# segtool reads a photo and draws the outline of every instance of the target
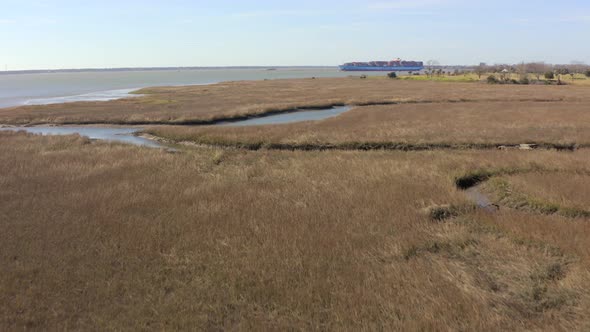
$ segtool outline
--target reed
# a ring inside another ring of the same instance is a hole
[[[84,102],[64,104],[28,106],[0,109],[0,123],[21,125],[45,123],[70,124],[86,124],[90,123],[111,124],[179,124],[191,125],[209,123],[221,120],[257,115],[304,107],[317,107],[331,105],[365,105],[403,103],[423,103],[477,101],[483,102],[496,101],[516,102],[555,101],[589,101],[588,86],[494,86],[478,83],[454,83],[425,81],[383,80],[361,80],[357,78],[324,78],[322,79],[302,79],[230,82],[204,86],[166,87],[150,88],[137,91],[142,97],[104,102]]]
[[[188,147],[175,155],[159,150],[124,145],[92,142],[79,136],[47,137],[0,131],[0,330],[78,330],[267,329],[346,330],[372,329],[407,330],[587,330],[589,326],[590,286],[590,224],[554,215],[542,215],[504,209],[494,215],[473,208],[452,209],[452,215],[435,220],[424,210],[433,206],[468,207],[470,202],[454,180],[475,170],[538,169],[540,165],[557,173],[590,170],[590,158],[586,151],[566,153],[551,151],[381,151],[251,151]],[[536,183],[539,177],[530,177],[525,182]]]
[[[588,102],[549,102],[519,101],[515,102],[470,102],[446,103],[409,104],[357,107],[336,117],[314,122],[310,121],[297,123],[269,126],[231,127],[201,126],[194,127],[174,126],[161,126],[146,129],[150,134],[179,142],[184,141],[222,146],[286,149],[388,149],[411,150],[438,149],[488,149],[534,142],[539,148],[568,149],[590,146],[590,115]]]

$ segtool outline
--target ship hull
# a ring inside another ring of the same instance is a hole
[[[402,66],[386,66],[382,67],[380,66],[376,67],[370,66],[339,66],[340,70],[345,71],[381,71],[381,72],[385,71],[389,72],[410,71],[419,71],[424,69],[424,67],[414,66],[416,67]]]

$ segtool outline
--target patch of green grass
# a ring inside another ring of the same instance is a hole
[[[425,75],[414,75],[400,74],[393,80],[416,81],[424,81],[447,82],[477,82],[481,80],[476,75],[472,74],[462,74],[453,76],[449,75],[434,76],[432,77]],[[370,75],[365,79],[372,80],[392,80],[386,75]]]
[[[480,80],[474,75],[464,75],[450,76],[446,75],[442,76],[437,76],[429,77],[425,75],[415,75],[417,76],[411,75],[413,76],[401,76],[398,78],[402,80],[423,81],[449,82],[479,82]]]

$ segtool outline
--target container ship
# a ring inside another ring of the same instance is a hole
[[[425,68],[422,61],[405,61],[398,58],[394,60],[390,61],[382,61],[360,62],[356,62],[346,63],[343,65],[339,66],[340,70],[345,71],[386,71],[390,72],[401,71],[419,71]]]

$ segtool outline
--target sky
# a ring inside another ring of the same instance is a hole
[[[0,0],[0,70],[177,66],[262,66],[337,65],[352,61],[389,60],[399,57],[408,60],[438,60],[441,64],[516,63],[523,61],[545,61],[551,63],[590,62],[590,0],[545,1],[541,0],[484,0],[355,0],[239,1],[217,0],[213,1],[189,0],[99,0],[93,1],[75,0]]]

